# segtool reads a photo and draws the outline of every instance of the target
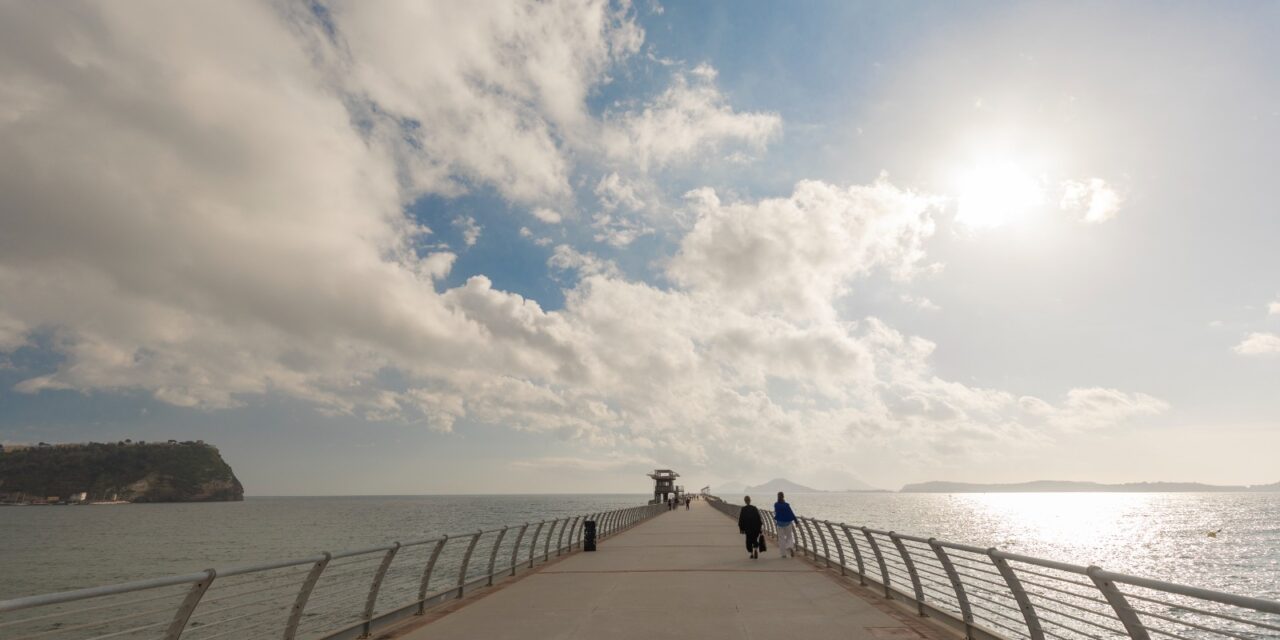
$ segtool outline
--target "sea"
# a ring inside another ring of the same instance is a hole
[[[305,557],[321,551],[340,551],[644,504],[647,494],[585,495],[366,496],[356,497],[247,497],[243,502],[9,507],[0,508],[0,599],[60,591],[261,561]],[[960,494],[814,493],[787,496],[797,514],[1020,553],[1251,596],[1280,599],[1280,493],[1024,493]],[[756,496],[756,503],[772,503],[772,496]]]

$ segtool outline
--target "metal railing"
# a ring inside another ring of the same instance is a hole
[[[649,505],[574,516],[335,553],[325,552],[303,558],[206,570],[193,573],[0,601],[0,638],[7,640],[100,640],[130,638],[205,640],[266,638],[332,640],[369,637],[372,632],[493,583],[496,576],[512,576],[582,547],[585,521],[597,522],[597,540],[605,539],[667,510],[665,505]]]
[[[1224,638],[1251,640],[1280,637],[1280,601],[1237,595],[1108,571],[1096,566],[1083,566],[957,543],[799,516],[794,525],[798,554],[884,594],[884,598],[905,600],[918,615],[932,617],[963,632],[968,640],[1050,639],[1071,640],[1129,638],[1134,640]],[[742,507],[712,497],[709,504],[736,520]],[[766,533],[777,538],[777,528],[771,511],[761,509]]]

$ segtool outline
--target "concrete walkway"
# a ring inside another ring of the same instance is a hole
[[[578,553],[476,599],[401,637],[407,640],[632,638],[649,640],[657,638],[735,639],[781,638],[813,640],[829,638],[904,639],[950,639],[911,615],[900,612],[855,583],[845,581],[797,557],[782,559],[773,546],[758,560],[750,560],[734,522],[707,505],[695,502],[692,509],[671,511],[600,543],[597,553]]]

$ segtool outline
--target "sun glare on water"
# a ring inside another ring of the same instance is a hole
[[[1019,163],[1010,161],[978,163],[957,174],[954,185],[957,193],[957,220],[973,228],[995,228],[1015,222],[1031,213],[1045,202],[1045,189],[1042,181]]]

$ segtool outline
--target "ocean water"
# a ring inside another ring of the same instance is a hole
[[[1095,565],[1113,571],[1245,595],[1280,600],[1280,493],[1044,493],[910,494],[875,493],[869,494],[799,494],[787,497],[796,513],[816,518],[985,547],[996,547],[1015,553],[1083,565]],[[755,501],[772,503],[773,496],[758,496]]]
[[[242,502],[57,506],[0,507],[0,599],[81,588],[262,561],[305,557],[323,551],[333,552],[428,538],[646,504],[649,495],[382,496],[338,497],[248,497]]]
[[[303,557],[322,550],[336,551],[643,504],[647,495],[515,496],[255,497],[235,503],[0,508],[0,598],[45,593],[271,559]],[[1280,599],[1280,493],[1188,493],[886,494],[799,494],[787,496],[798,514],[1010,551],[1253,596]],[[772,496],[756,496],[757,503],[772,502]]]

